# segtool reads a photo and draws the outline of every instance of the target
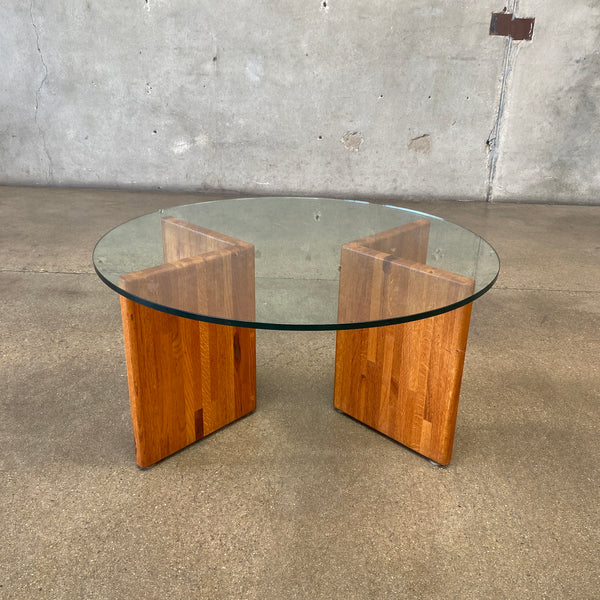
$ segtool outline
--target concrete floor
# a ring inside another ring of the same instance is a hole
[[[600,207],[431,202],[417,204],[419,209],[448,218],[483,235],[497,248],[503,262],[497,286],[474,305],[452,464],[444,470],[332,409],[334,334],[258,332],[258,408],[256,412],[144,472],[135,467],[118,297],[94,275],[90,256],[95,241],[112,226],[156,208],[194,201],[190,196],[140,193],[0,187],[0,327],[0,445],[0,501],[2,540],[0,547],[0,598],[254,598],[258,599],[489,598],[599,598],[599,568],[600,280]]]

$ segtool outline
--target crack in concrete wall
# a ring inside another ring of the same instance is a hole
[[[487,141],[488,155],[488,179],[486,189],[486,201],[489,202],[493,201],[494,184],[499,151],[500,138],[502,121],[505,109],[508,83],[510,74],[516,61],[518,50],[518,46],[509,35],[506,40],[503,62],[501,88],[498,108],[493,126]],[[518,0],[508,1],[505,11],[511,13],[516,16],[518,5]]]
[[[494,182],[498,157],[498,148],[500,140],[501,125],[505,107],[508,78],[513,66],[515,53],[513,54],[514,43],[512,38],[507,38],[503,63],[502,80],[499,104],[494,123],[487,141],[488,153],[488,178],[486,196],[487,202],[492,201]]]
[[[39,55],[43,71],[43,76],[35,94],[35,101],[34,120],[39,132],[41,138],[44,151],[48,164],[47,168],[49,177],[52,177],[53,173],[53,163],[48,149],[45,132],[41,126],[39,121],[38,114],[39,110],[41,93],[42,89],[47,82],[49,71],[42,52],[40,44],[40,37],[38,28],[35,21],[34,12],[34,0],[31,0],[30,5],[30,14],[31,24],[34,30],[37,51]]]

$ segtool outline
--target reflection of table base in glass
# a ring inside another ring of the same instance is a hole
[[[137,464],[145,468],[256,409],[256,358],[255,329],[192,320],[162,312],[122,296],[122,313]],[[421,320],[383,326],[337,331],[334,407],[440,464],[447,464],[451,457],[471,308],[471,304]],[[417,313],[456,303],[473,294],[474,280],[426,265],[429,221],[422,219],[342,246],[338,319],[339,323],[361,323]],[[123,291],[156,304],[175,306],[182,311],[212,315],[216,306],[222,316],[250,322],[254,320],[254,246],[175,218],[162,218],[164,264],[121,276],[119,283]]]

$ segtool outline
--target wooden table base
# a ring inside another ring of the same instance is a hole
[[[122,296],[121,302],[136,456],[139,467],[147,467],[256,409],[256,345],[254,329],[200,322],[158,311]],[[471,308],[471,303],[457,309],[425,319],[395,325],[337,332],[334,407],[444,466],[451,458]],[[338,319],[341,323],[369,321],[419,313],[456,303],[473,294],[474,280],[426,265],[429,221],[420,220],[342,246]],[[148,301],[196,313],[254,322],[254,246],[177,219],[162,219],[164,264],[121,276],[122,289]]]
[[[451,458],[461,382],[471,310],[470,304],[458,309],[426,319],[384,327],[341,331],[337,332],[334,407],[442,465],[448,464]],[[472,294],[474,287],[473,279],[426,266],[429,221],[421,220],[342,246],[338,321],[343,322],[359,322],[421,312],[460,301]]]
[[[254,410],[256,406],[256,373],[255,330],[200,322],[157,311],[122,297],[121,301],[133,428],[136,451],[136,462],[141,468],[149,466]]]
[[[451,458],[471,308],[471,304],[446,314],[414,322],[377,328],[342,331],[337,332],[334,406],[340,410],[441,465],[449,464]]]
[[[122,314],[137,465],[147,467],[254,410],[256,406],[256,351],[255,330],[192,320],[150,308],[121,296]],[[120,279],[121,287],[134,295],[157,304],[191,312],[254,322],[254,249],[252,245],[174,218],[162,218],[164,264],[124,275]]]

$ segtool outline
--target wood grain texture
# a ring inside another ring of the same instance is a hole
[[[218,232],[196,225],[175,217],[161,217],[164,262],[172,262],[193,256],[198,256],[212,251],[239,248],[247,250],[254,254],[253,245]]]
[[[384,327],[342,331],[337,332],[334,406],[344,412],[440,464],[447,464],[451,457],[471,310],[469,305],[428,319]],[[360,321],[412,314],[462,300],[472,294],[474,287],[472,279],[430,267],[416,260],[426,260],[428,223],[422,220],[394,230],[344,245],[342,252],[340,282],[339,321]],[[399,249],[409,255],[409,261],[389,252]],[[390,245],[389,240],[402,237],[404,231],[407,237],[404,242],[396,240]]]
[[[186,319],[149,308],[121,296],[121,302],[134,436],[136,447],[136,461],[140,467],[147,467],[254,410],[256,406],[256,351],[255,330]],[[124,289],[147,300],[194,312],[217,315],[229,318],[254,320],[254,250],[252,244],[232,244],[232,239],[180,221],[163,220],[163,241],[166,264],[122,276],[120,282]],[[205,253],[197,256],[184,256],[198,250]]]

